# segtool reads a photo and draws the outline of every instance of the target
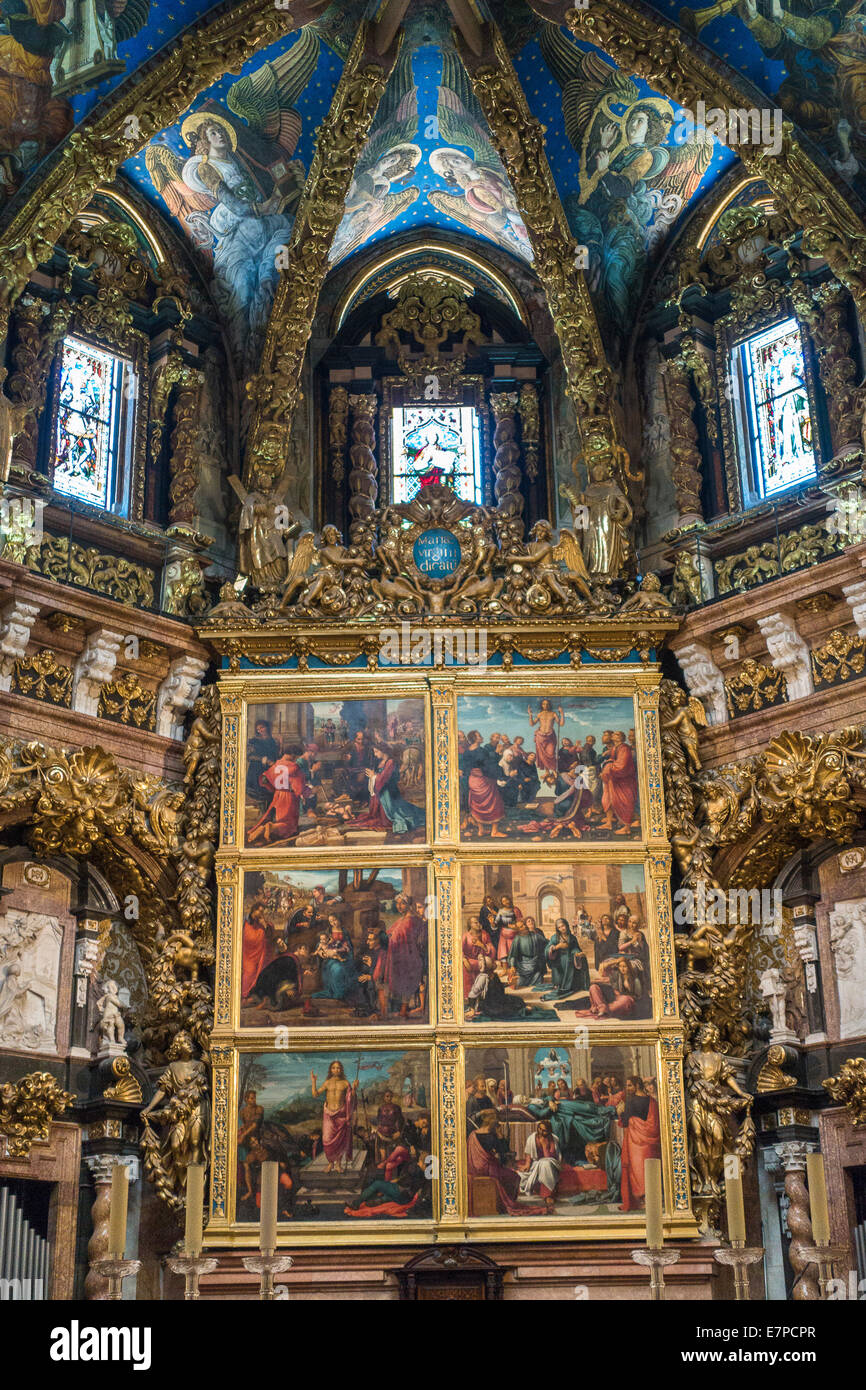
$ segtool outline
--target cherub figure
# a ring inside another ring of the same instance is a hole
[[[671,611],[671,603],[661,591],[661,582],[657,574],[650,572],[643,576],[638,590],[626,600],[621,609],[621,613],[632,612],[638,612],[653,615],[662,615]]]
[[[554,543],[552,526],[547,520],[540,520],[532,527],[526,555],[522,559],[523,564],[534,568],[537,581],[544,584],[564,603],[569,603],[573,596],[572,590],[576,589],[585,599],[591,599],[590,577],[583,559],[580,545],[573,531],[561,527],[558,543]]]
[[[703,705],[697,697],[688,695],[681,688],[677,687],[671,693],[671,700],[676,712],[668,715],[665,720],[666,731],[676,730],[685,754],[689,769],[695,776],[703,770],[698,749],[699,732],[697,727],[707,728],[707,720]]]
[[[125,1026],[117,982],[111,978],[105,981],[103,994],[96,1004],[99,1015],[98,1032],[100,1045],[123,1045],[125,1041]]]

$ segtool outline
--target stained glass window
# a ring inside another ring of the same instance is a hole
[[[754,472],[752,486],[758,497],[771,496],[815,475],[814,433],[806,382],[802,339],[796,319],[790,318],[748,339],[737,348],[746,404],[744,425]]]
[[[484,501],[481,471],[480,432],[477,411],[471,406],[410,406],[394,408],[392,419],[391,502],[410,501],[423,486],[438,482],[450,487],[463,499],[477,504]]]
[[[57,491],[103,509],[113,509],[116,505],[120,441],[122,383],[126,364],[123,359],[74,336],[67,336],[62,348],[54,456],[54,486]]]

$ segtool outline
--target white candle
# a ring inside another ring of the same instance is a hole
[[[190,1164],[187,1170],[186,1197],[185,1251],[187,1258],[199,1258],[202,1248],[203,1203],[204,1191],[204,1166],[199,1164]]]
[[[661,1160],[657,1158],[645,1159],[644,1170],[646,1227],[646,1244],[652,1249],[659,1249],[663,1244],[662,1185]]]
[[[261,1219],[260,1240],[260,1248],[263,1253],[272,1253],[276,1247],[278,1213],[277,1209],[278,1187],[278,1163],[274,1161],[265,1161],[261,1167],[261,1202],[260,1215]]]
[[[114,1164],[112,1172],[109,1225],[109,1257],[115,1259],[123,1259],[126,1247],[126,1236],[128,1201],[128,1175],[126,1166],[122,1164]]]
[[[823,1154],[815,1152],[807,1154],[807,1171],[813,1241],[818,1245],[830,1244],[830,1234],[829,1211]]]

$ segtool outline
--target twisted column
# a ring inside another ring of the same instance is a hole
[[[109,1155],[87,1156],[86,1161],[94,1179],[96,1195],[91,1210],[93,1231],[88,1242],[88,1271],[85,1281],[85,1299],[92,1301],[101,1301],[108,1298],[108,1281],[94,1270],[95,1264],[109,1255],[110,1196],[114,1158]]]
[[[791,1236],[788,1258],[795,1275],[792,1297],[793,1301],[818,1301],[819,1288],[815,1273],[815,1267],[803,1252],[813,1244],[809,1196],[805,1180],[807,1145],[803,1140],[778,1143],[775,1148],[785,1174],[784,1189],[789,1203],[786,1220]]]
[[[519,465],[520,449],[516,441],[517,433],[516,413],[518,409],[519,400],[517,391],[490,394],[490,403],[495,419],[494,443],[495,453],[493,463],[494,479],[494,493],[499,511],[507,516],[521,520],[524,504],[520,490],[521,472]]]
[[[858,407],[857,368],[850,354],[852,340],[847,328],[847,304],[844,288],[836,281],[831,281],[813,290],[795,278],[791,286],[791,296],[798,318],[810,328],[816,351],[819,374],[825,394],[830,423],[834,456],[860,445],[861,440],[860,411]]]
[[[57,344],[68,328],[73,307],[63,299],[50,308],[44,301],[28,296],[19,301],[14,316],[15,342],[10,355],[11,367],[5,392],[17,408],[12,442],[12,462],[24,471],[36,471],[39,421],[46,402],[46,389],[49,372]]]
[[[169,464],[170,473],[169,494],[169,523],[194,525],[197,516],[196,497],[198,482],[198,463],[197,450],[199,413],[203,375],[198,370],[185,368],[179,382],[173,409],[173,426],[170,437]]]
[[[347,438],[347,426],[349,403],[348,391],[344,386],[336,385],[330,389],[329,406],[329,453],[331,465],[331,475],[334,482],[339,484],[343,481]]]
[[[519,408],[521,424],[521,433],[526,474],[530,480],[535,480],[538,475],[540,432],[539,406],[537,389],[534,383],[526,382],[521,387],[519,398]]]
[[[377,398],[375,394],[350,395],[348,402],[351,415],[351,433],[349,487],[350,538],[354,540],[359,530],[369,524],[375,511],[378,494],[378,467],[375,453]]]
[[[662,368],[670,426],[670,448],[672,460],[672,473],[680,526],[702,519],[701,492],[701,455],[698,443],[698,432],[693,418],[694,402],[690,388],[691,373],[679,358],[675,357],[664,362]]]

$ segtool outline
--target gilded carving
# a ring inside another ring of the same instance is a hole
[[[834,629],[821,645],[811,650],[811,663],[814,683],[816,687],[843,682],[863,675],[866,664],[866,639],[853,632]]]
[[[45,535],[39,543],[27,546],[22,562],[33,571],[55,581],[90,589],[127,606],[152,608],[154,604],[154,571],[121,557],[104,553],[93,547],[85,547],[64,537]],[[4,553],[4,558],[12,558]]]
[[[9,1157],[28,1158],[33,1144],[48,1141],[51,1123],[73,1103],[76,1097],[61,1088],[56,1078],[47,1072],[36,1072],[25,1076],[16,1082],[0,1084],[0,1138]]]
[[[107,719],[151,731],[155,729],[156,692],[143,687],[134,673],[125,673],[115,679],[107,682],[100,689],[98,709],[98,717]]]
[[[856,1128],[866,1126],[866,1058],[857,1057],[846,1060],[836,1076],[824,1080],[822,1084],[834,1101],[844,1104],[848,1111],[852,1123]]]
[[[58,661],[55,653],[47,648],[33,655],[16,658],[14,665],[13,688],[23,695],[67,708],[71,707],[73,675],[72,668]]]
[[[784,674],[773,666],[747,658],[736,674],[725,679],[724,684],[728,713],[731,718],[783,702],[787,699],[787,689]]]

